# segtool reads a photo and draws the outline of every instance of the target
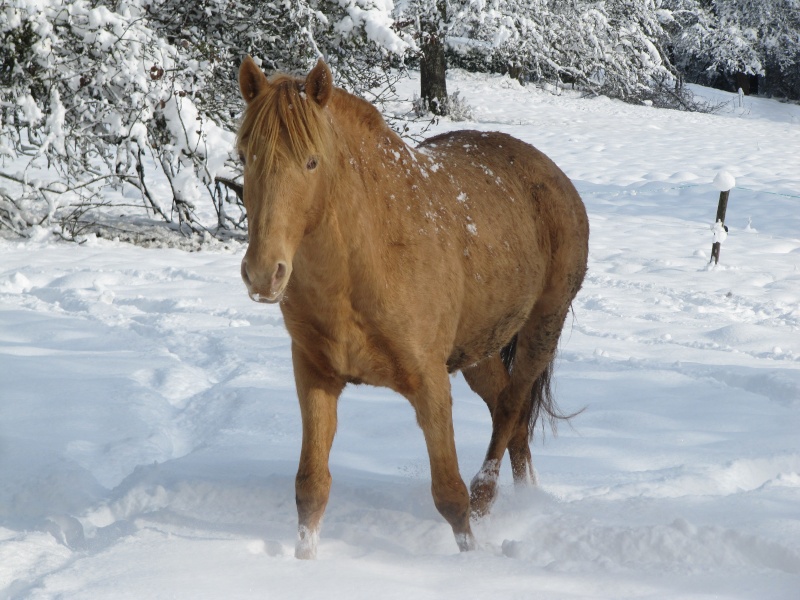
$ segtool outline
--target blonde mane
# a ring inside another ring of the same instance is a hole
[[[280,163],[290,160],[302,165],[313,154],[321,161],[326,157],[332,138],[330,124],[319,105],[306,97],[303,80],[285,75],[277,75],[247,107],[237,137],[237,147],[248,163],[253,165],[260,177],[275,171]]]

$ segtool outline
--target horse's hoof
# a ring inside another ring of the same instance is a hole
[[[489,511],[495,499],[497,491],[496,478],[485,477],[480,474],[473,479],[470,488],[470,511],[472,520],[477,520],[485,516]]]
[[[471,507],[470,514],[470,520],[474,523],[478,522],[490,513],[489,506],[477,506]]]
[[[302,560],[312,560],[316,559],[316,547],[310,547],[309,545],[302,542],[297,542],[295,549],[295,558]]]
[[[461,552],[471,551],[476,549],[476,544],[474,536],[470,531],[466,533],[455,534],[455,538],[459,548]]]
[[[514,482],[516,488],[525,488],[538,486],[538,477],[532,463],[529,462],[524,468],[520,468],[519,470],[514,472]]]
[[[472,521],[478,521],[484,517],[489,513],[494,500],[494,496],[488,497],[485,495],[472,495],[470,503],[470,517]]]
[[[295,547],[295,558],[303,560],[311,560],[316,559],[319,536],[318,532],[312,531],[305,527],[299,527],[299,538]]]

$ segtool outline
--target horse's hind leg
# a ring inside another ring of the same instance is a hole
[[[477,364],[462,370],[464,377],[471,389],[483,399],[492,414],[499,395],[511,380],[507,369],[498,353],[484,360]],[[536,484],[536,477],[528,441],[529,437],[527,422],[519,424],[508,446],[509,454],[514,481],[519,484]]]
[[[301,455],[295,485],[298,516],[298,539],[295,550],[295,557],[303,559],[315,559],[322,518],[328,501],[331,483],[331,477],[328,466],[329,456],[337,424],[337,401],[345,383],[322,375],[312,365],[301,351],[294,347],[292,354],[303,428]]]
[[[548,368],[555,356],[558,342],[569,305],[554,307],[542,299],[537,304],[523,327],[517,335],[517,346],[513,367],[506,386],[497,394],[497,400],[491,409],[493,426],[492,435],[483,465],[471,483],[471,509],[474,516],[479,517],[487,513],[496,496],[497,481],[501,462],[505,451],[509,449],[515,482],[535,481],[528,441],[529,423],[533,399],[531,393],[535,382]]]

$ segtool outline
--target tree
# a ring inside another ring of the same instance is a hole
[[[448,111],[448,98],[446,82],[447,59],[446,54],[446,40],[450,25],[448,21],[448,0],[409,0],[395,12],[395,27],[404,31],[413,31],[409,35],[416,39],[416,44],[410,45],[408,49],[414,58],[419,60],[420,74],[420,98],[423,108],[437,115],[446,115]]]
[[[265,69],[305,73],[321,55],[331,63],[339,84],[363,94],[385,79],[389,57],[403,53],[410,42],[391,29],[391,19],[382,0],[200,0],[191,3],[175,0],[19,0],[0,12],[0,95],[0,152],[7,161],[0,171],[0,227],[26,236],[34,226],[60,223],[63,236],[74,237],[113,213],[117,229],[120,215],[150,215],[186,234],[207,233],[224,236],[246,225],[243,208],[232,183],[241,169],[230,154],[241,106],[235,75],[242,57],[248,53],[260,58]],[[130,198],[130,188],[137,190],[142,203],[110,206],[108,189],[120,189],[119,198]]]
[[[448,111],[448,99],[446,83],[446,71],[447,67],[445,49],[445,25],[447,21],[447,2],[443,0],[438,0],[419,13],[420,25],[421,50],[420,65],[421,97],[435,115],[445,115]]]
[[[691,81],[733,90],[757,79],[762,84],[759,91],[796,99],[800,98],[800,5],[796,0],[665,0],[665,5],[675,17],[676,24],[671,28],[672,41],[677,64]]]
[[[456,42],[452,47],[452,61],[472,69],[507,72],[523,80],[547,80],[579,85],[584,89],[630,101],[663,99],[664,83],[674,81],[675,74],[665,49],[665,43],[668,37],[662,26],[664,16],[653,0],[609,0],[602,2],[583,0],[472,0],[462,3],[451,22],[451,31]]]
[[[156,35],[147,22],[147,10],[136,0],[117,1],[115,10],[88,0],[53,0],[48,3],[23,0],[0,12],[0,34],[4,39],[2,46],[2,125],[0,145],[15,172],[22,165],[19,175],[4,168],[0,175],[8,184],[0,193],[0,224],[23,235],[33,226],[60,220],[68,237],[80,229],[84,216],[108,204],[101,191],[110,187],[132,187],[139,192],[145,212],[180,226],[191,212],[197,184],[212,184],[215,169],[223,165],[204,143],[205,136],[212,132],[213,124],[196,120],[187,84],[189,78],[179,64],[176,48]],[[172,176],[173,202],[164,204],[150,189],[152,169],[167,168]],[[185,176],[202,162],[194,177]]]

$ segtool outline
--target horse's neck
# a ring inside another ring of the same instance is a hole
[[[330,107],[339,153],[337,183],[331,209],[348,226],[349,234],[357,233],[350,230],[352,225],[369,222],[384,223],[387,217],[384,196],[391,194],[391,188],[397,185],[397,178],[411,160],[411,151],[395,132],[388,127],[380,114],[373,106],[358,98],[342,92],[342,97]]]
[[[404,168],[401,163],[412,158],[413,152],[391,128],[387,125],[382,116],[370,103],[338,89],[330,108],[340,149],[346,154],[349,164],[350,175],[363,178],[368,174],[372,180],[379,180],[383,177],[392,177],[395,170],[399,172]],[[372,173],[364,173],[363,170],[372,167]]]

